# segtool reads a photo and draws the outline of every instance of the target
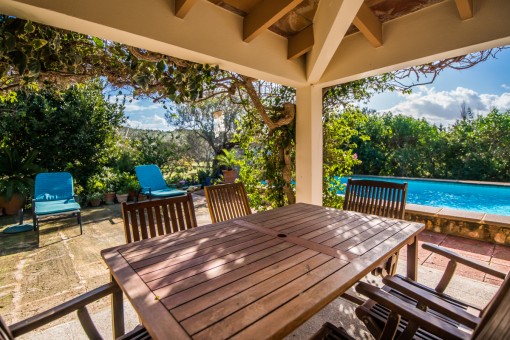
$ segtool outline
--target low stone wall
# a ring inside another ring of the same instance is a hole
[[[426,224],[426,229],[439,233],[448,234],[500,244],[510,245],[510,217],[473,212],[468,211],[408,204],[406,207],[405,220],[420,222]]]

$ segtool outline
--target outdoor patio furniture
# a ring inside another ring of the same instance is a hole
[[[220,222],[232,219],[249,215],[252,213],[250,208],[247,194],[243,183],[239,182],[238,183],[210,186],[204,188],[206,198],[211,218],[213,223]]]
[[[407,245],[410,265],[417,263],[411,259],[416,253],[416,237],[424,228],[423,224],[340,210],[302,203],[299,203],[243,217],[103,250],[101,254],[115,280],[129,298],[152,338],[195,338],[218,339],[234,337],[242,339],[269,338],[282,338],[341,295],[389,255]],[[408,268],[411,275],[416,269]]]
[[[386,217],[404,219],[407,191],[407,183],[402,184],[392,182],[373,180],[354,180],[349,178],[347,184],[343,206],[344,210],[354,211]],[[389,274],[391,275],[395,274],[398,260],[398,252],[387,259],[382,266],[375,269],[373,273],[383,275]]]
[[[0,316],[0,339],[11,340],[25,334],[75,311],[86,335],[91,339],[103,339],[94,325],[86,307],[89,304],[111,294],[116,300],[118,308],[117,314],[113,317],[118,319],[121,326],[114,330],[114,336],[118,339],[147,339],[149,336],[144,327],[139,325],[135,329],[128,333],[124,334],[122,299],[122,292],[117,284],[113,282],[104,285],[59,305],[29,318],[8,326]]]
[[[39,220],[41,217],[66,214],[76,214],[78,222],[80,226],[80,235],[82,233],[81,207],[76,201],[76,197],[74,193],[73,178],[69,172],[49,172],[47,173],[41,173],[37,174],[35,180],[34,197],[32,202],[34,230],[37,230],[39,226]]]
[[[143,165],[135,166],[135,171],[141,187],[140,192],[145,195],[147,195],[150,200],[153,197],[158,198],[179,196],[186,195],[186,191],[180,190],[173,188],[168,187],[158,166],[153,164],[149,165]]]
[[[510,275],[478,262],[466,259],[447,249],[431,244],[424,243],[423,248],[446,257],[450,260],[440,281],[434,289],[400,276],[388,276],[382,279],[385,285],[381,289],[362,282],[356,286],[356,291],[368,297],[368,301],[356,309],[356,313],[375,337],[389,339],[395,337],[406,339],[414,337],[420,338],[477,339],[510,339],[510,327],[507,322],[510,314]],[[443,293],[454,274],[455,268],[457,263],[465,265],[505,280],[496,294],[485,308],[481,310]]]
[[[189,193],[184,196],[166,198],[152,201],[136,202],[130,203],[122,202],[122,211],[124,223],[126,243],[129,243],[141,240],[197,227],[197,222],[195,214],[192,195]]]

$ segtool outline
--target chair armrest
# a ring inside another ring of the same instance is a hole
[[[416,322],[422,328],[442,338],[453,339],[469,339],[470,335],[443,321],[429,314],[378,288],[369,284],[360,281],[355,288],[357,292],[364,295],[408,320]]]
[[[387,276],[383,278],[383,283],[392,288],[404,294],[405,295],[418,301],[422,306],[429,307],[449,317],[454,320],[467,326],[473,329],[478,325],[481,319],[474,315],[469,313],[463,309],[456,306],[425,290],[415,286],[398,277],[392,276]]]
[[[442,277],[435,290],[439,292],[444,292],[452,278],[454,274],[456,267],[457,263],[459,263],[493,276],[501,279],[505,279],[506,273],[500,271],[490,267],[478,261],[472,260],[461,256],[454,252],[442,247],[433,244],[427,243],[422,244],[422,248],[438,254],[447,258],[450,260]]]
[[[505,279],[506,273],[495,269],[484,264],[478,261],[465,258],[450,250],[433,244],[427,243],[422,244],[423,249],[428,250],[443,256],[462,264],[478,270],[501,279]]]
[[[113,293],[120,289],[116,282],[111,282],[86,293],[48,310],[29,318],[16,323],[9,327],[14,337],[17,337],[33,330],[41,326],[60,318],[81,308],[97,300]]]

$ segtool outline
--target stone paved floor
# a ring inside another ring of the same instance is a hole
[[[30,231],[18,234],[0,234],[0,313],[9,324],[21,320],[59,304],[109,281],[108,271],[100,255],[100,250],[124,243],[123,227],[119,205],[83,209],[84,232],[81,237],[75,219],[67,218],[52,222],[43,222],[39,232]],[[420,237],[420,242],[431,242],[445,246],[466,256],[478,259],[507,272],[510,270],[510,247],[501,246],[428,232],[424,232]],[[356,318],[353,313],[355,306],[339,298],[290,335],[291,339],[306,339],[316,331],[325,320],[332,321],[337,324],[342,324],[355,338],[371,338],[364,327]],[[446,292],[481,307],[492,297],[500,283],[497,279],[480,275],[460,266],[457,275]],[[73,313],[64,318],[54,322],[25,337],[31,339],[42,339],[65,338],[80,339],[85,337]],[[446,264],[444,260],[420,248],[419,257],[419,282],[432,285],[438,282],[442,270]],[[89,308],[102,334],[111,334],[109,310],[110,306],[109,299],[103,299],[90,305]],[[194,199],[199,225],[211,223],[203,195],[194,195]],[[126,302],[126,315],[127,328],[134,326],[138,321],[134,312]],[[1,216],[0,221],[0,231],[17,222],[15,217]],[[406,252],[402,251],[398,271],[404,274]],[[363,279],[377,285],[381,282],[373,277]],[[27,215],[25,221],[30,221],[31,216]]]

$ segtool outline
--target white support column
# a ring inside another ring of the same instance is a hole
[[[314,85],[297,88],[296,103],[297,108],[296,117],[296,188],[297,202],[301,202],[319,205],[322,205],[322,185],[323,157],[323,141],[322,118],[322,88]]]

